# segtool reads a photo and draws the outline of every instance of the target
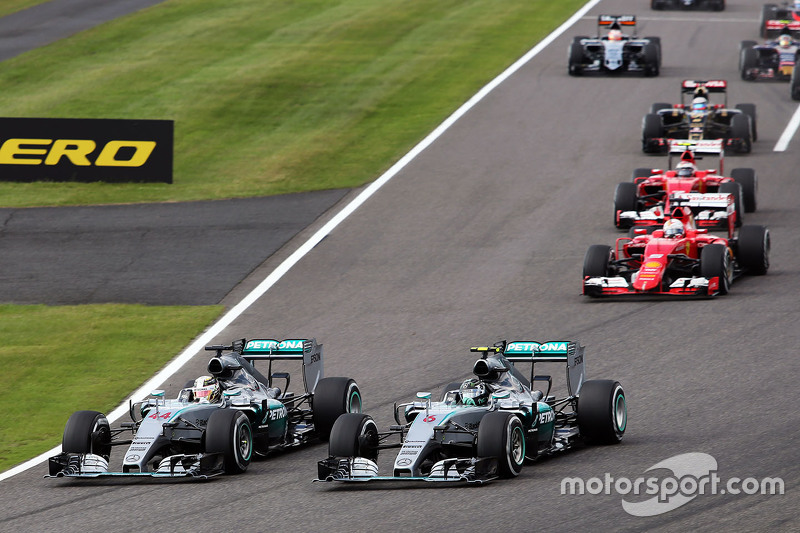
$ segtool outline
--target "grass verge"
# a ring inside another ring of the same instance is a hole
[[[279,0],[171,0],[5,62],[0,72],[0,115],[18,117],[150,118],[175,120],[174,183],[113,185],[57,183],[0,183],[0,204],[9,207],[22,206],[174,201],[255,196],[358,186],[375,178],[468,98],[574,12],[585,0],[439,0],[435,2],[399,0],[306,0],[298,3]]]
[[[64,425],[72,412],[86,408],[108,413],[174,356],[221,313],[222,306],[172,307],[107,304],[57,307],[0,305],[0,365],[13,379],[0,389],[0,472],[60,444]]]

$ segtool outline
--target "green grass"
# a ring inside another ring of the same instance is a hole
[[[59,307],[0,305],[0,365],[8,378],[0,391],[0,471],[44,452],[60,444],[65,421],[73,411],[91,409],[107,413],[118,405],[168,361],[177,354],[222,311],[221,306],[186,307],[158,307],[138,305],[112,305],[108,304]]]
[[[169,0],[164,3],[5,62],[0,70],[0,117],[37,117],[175,119],[175,184],[0,183],[0,207],[175,201],[255,196],[356,186],[372,181],[472,95],[583,5],[585,0],[302,0]],[[66,418],[76,409],[110,410],[167,362],[222,310],[217,307],[203,308],[120,306],[0,306],[0,361],[11,371],[12,381],[0,395],[0,471],[58,445]],[[11,0],[0,7],[0,15],[40,1]]]
[[[40,4],[44,3],[49,0],[3,0],[0,4],[0,17]]]
[[[435,2],[400,0],[305,0],[299,3],[282,0],[172,0],[3,63],[0,73],[0,116],[175,119],[175,184],[128,184],[0,183],[0,206],[18,206],[175,201],[254,196],[358,186],[375,178],[474,93],[570,15],[584,0],[439,0]]]

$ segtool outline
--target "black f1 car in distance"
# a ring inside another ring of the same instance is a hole
[[[70,416],[64,431],[61,453],[49,459],[49,477],[149,476],[159,478],[188,477],[205,478],[224,473],[235,474],[244,472],[254,455],[265,456],[271,452],[298,446],[317,438],[327,440],[334,422],[342,413],[360,413],[362,405],[360,391],[354,380],[341,377],[323,378],[322,346],[314,340],[294,339],[279,341],[271,339],[253,340],[240,339],[229,345],[209,346],[205,349],[216,352],[207,365],[210,376],[202,376],[182,389],[176,399],[165,399],[163,391],[154,391],[146,401],[129,404],[131,421],[113,429],[104,415],[95,411],[79,411]],[[286,372],[272,372],[273,361],[297,360],[302,364],[304,393],[289,392],[290,374]],[[128,446],[119,472],[108,471],[111,449],[117,446]],[[262,360],[269,363],[266,376],[254,368],[254,362]]]
[[[723,80],[683,80],[681,87],[681,103],[673,105],[668,103],[653,103],[650,112],[644,116],[642,124],[642,148],[645,153],[667,153],[670,139],[685,139],[697,141],[711,139],[723,139],[726,147],[738,153],[750,153],[753,141],[757,140],[756,111],[755,104],[738,104],[735,109],[729,108],[727,100],[727,82]],[[723,94],[723,103],[710,103],[710,97],[715,94]]]
[[[725,9],[725,0],[651,0],[651,8],[654,10],[661,10],[667,8],[673,8],[686,9],[699,8],[703,7],[710,10],[721,11]]]
[[[661,46],[659,37],[637,38],[635,29],[636,19],[634,15],[598,15],[598,34],[596,38],[584,36],[575,36],[568,50],[568,73],[574,77],[589,72],[619,73],[624,72],[641,72],[646,76],[658,76],[661,63]],[[633,36],[622,33],[622,28],[628,26],[633,28]],[[600,35],[601,28],[608,28],[608,33],[604,36]]]
[[[769,38],[777,35],[787,30],[794,32],[800,31],[800,1],[794,0],[792,3],[785,1],[779,5],[775,3],[763,4],[759,32],[760,36],[764,38]]]
[[[500,477],[509,478],[519,475],[525,461],[567,450],[578,444],[615,444],[620,442],[627,427],[627,409],[624,391],[616,380],[585,380],[584,347],[573,341],[539,342],[502,342],[489,347],[475,347],[470,350],[482,354],[473,367],[474,377],[446,387],[441,401],[432,401],[430,392],[418,392],[416,401],[394,406],[396,424],[381,432],[372,417],[365,414],[345,414],[338,418],[331,432],[328,458],[318,462],[318,482],[410,481],[483,483]],[[567,394],[559,399],[550,395],[552,376],[535,374],[534,366],[546,362],[565,363]],[[398,448],[391,475],[379,475],[377,462],[379,451]],[[514,363],[531,363],[531,372],[526,378]],[[534,389],[533,384],[547,386],[545,391]]]

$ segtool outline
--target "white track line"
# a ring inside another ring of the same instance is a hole
[[[786,150],[789,143],[800,126],[800,106],[798,106],[795,112],[787,125],[787,126],[773,149],[776,152],[782,152]]]
[[[458,120],[493,90],[533,58],[579,20],[601,0],[590,0],[580,10],[497,77],[480,90],[387,171],[363,191],[285,260],[239,303],[235,306],[200,336],[163,369],[132,394],[131,398],[134,402],[142,400],[153,390],[159,387],[198,353],[264,294],[285,274],[323,239],[368,199],[446,131]],[[62,451],[59,446],[5,472],[0,475],[0,482],[43,462]],[[108,415],[109,422],[113,422],[128,411],[128,402],[120,405]]]

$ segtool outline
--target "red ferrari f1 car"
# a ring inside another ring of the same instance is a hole
[[[734,168],[730,177],[723,177],[724,149],[722,140],[670,140],[668,169],[638,168],[633,172],[633,182],[622,182],[616,188],[614,198],[614,220],[616,227],[623,229],[642,226],[659,227],[666,221],[672,209],[671,198],[678,197],[683,201],[682,205],[691,207],[697,227],[708,229],[727,230],[742,224],[744,212],[754,212],[756,208],[757,178],[753,168]],[[718,169],[711,168],[703,170],[698,168],[697,161],[707,154],[719,156]],[[680,155],[677,163],[673,169],[673,156]],[[728,195],[732,198],[734,209],[730,210]]]
[[[743,274],[764,275],[769,268],[770,230],[760,225],[742,226],[735,235],[729,233],[728,238],[708,234],[708,230],[696,228],[691,210],[675,199],[671,216],[664,224],[663,228],[648,234],[646,228],[634,228],[634,237],[618,237],[614,249],[606,245],[592,245],[585,255],[583,273],[583,294],[592,297],[640,295],[664,295],[708,297],[727,293],[732,280]]]

